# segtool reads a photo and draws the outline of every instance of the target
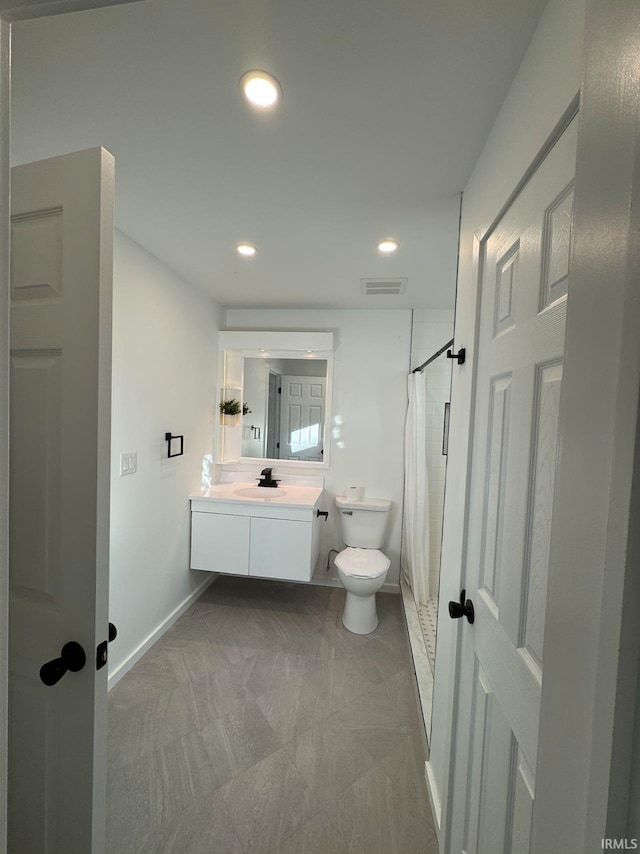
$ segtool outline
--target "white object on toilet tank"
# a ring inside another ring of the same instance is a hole
[[[385,542],[386,533],[391,505],[391,501],[384,499],[364,499],[350,500],[339,495],[336,499],[336,504],[339,509],[341,525],[345,544],[350,547],[370,549],[381,549]]]

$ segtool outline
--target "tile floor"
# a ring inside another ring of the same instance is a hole
[[[367,637],[350,635],[340,623],[345,591],[332,588],[221,577],[111,691],[109,701],[109,773],[107,854],[437,854],[437,844],[423,776],[424,760],[409,652],[399,596],[379,595],[379,628]]]
[[[435,665],[436,640],[438,609],[438,594],[432,594],[429,598],[426,604],[419,603],[418,607],[418,611],[428,657],[432,673],[434,672]]]

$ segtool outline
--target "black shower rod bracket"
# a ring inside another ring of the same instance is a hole
[[[461,348],[456,354],[451,350],[447,350],[446,357],[449,359],[453,359],[457,360],[458,364],[461,365],[465,363],[466,353],[465,348]]]

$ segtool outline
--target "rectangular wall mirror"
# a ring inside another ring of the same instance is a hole
[[[277,463],[286,466],[307,465],[327,467],[329,462],[329,441],[331,421],[331,391],[334,333],[257,331],[223,331],[219,336],[224,381],[220,393],[219,459],[223,463],[248,463],[258,460]]]
[[[323,462],[327,377],[327,361],[323,359],[303,359],[289,358],[269,359],[244,357],[244,364],[242,438],[241,457],[308,462]]]

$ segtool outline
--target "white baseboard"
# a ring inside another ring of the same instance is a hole
[[[433,773],[431,764],[428,760],[425,764],[425,777],[437,836],[440,841],[441,827],[441,804],[437,785]]]
[[[109,674],[108,681],[108,690],[112,689],[138,661],[200,596],[209,585],[218,577],[218,573],[211,573],[211,577],[206,578],[185,600],[170,613],[167,617],[143,642],[114,672]]]
[[[338,578],[332,575],[323,573],[324,571],[320,573],[316,572],[309,583],[318,586],[326,586],[344,589],[342,584]],[[399,594],[400,592],[400,584],[388,582],[383,585],[380,592]]]
[[[400,593],[400,585],[397,583],[386,583],[381,587],[382,592],[398,594]]]

